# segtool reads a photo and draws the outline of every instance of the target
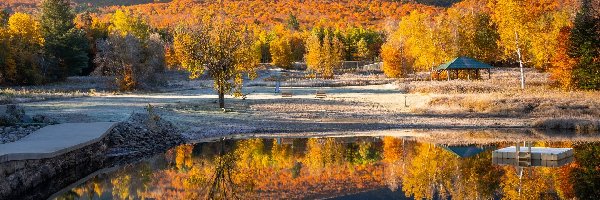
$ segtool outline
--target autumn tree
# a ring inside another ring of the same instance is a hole
[[[273,65],[281,67],[285,69],[288,69],[292,67],[292,51],[290,41],[286,36],[281,36],[271,41],[270,46],[270,51]]]
[[[10,54],[9,55],[9,50],[10,46],[9,41],[10,38],[6,27],[5,26],[6,22],[4,22],[4,16],[0,15],[0,20],[2,21],[0,25],[0,84],[6,84],[8,81],[9,76],[14,76],[13,71],[14,73],[14,69],[9,69],[9,66],[7,65],[6,64]]]
[[[262,63],[268,63],[272,62],[271,54],[270,49],[270,44],[276,37],[275,33],[262,30],[261,30],[254,34],[257,39],[254,43],[254,50],[260,52],[260,58],[259,62]]]
[[[233,91],[236,95],[240,95],[243,82],[243,76],[246,72],[252,79],[255,75],[255,67],[258,65],[260,57],[256,51],[253,51],[253,41],[251,35],[248,30],[243,28],[240,24],[229,20],[225,20],[218,18],[203,20],[203,23],[190,27],[178,27],[174,36],[174,44],[175,52],[180,61],[183,68],[190,72],[190,78],[198,78],[207,70],[209,75],[214,79],[214,88],[219,96],[219,104],[220,108],[224,108],[224,95]]]
[[[503,48],[505,56],[510,58],[516,53],[516,60],[519,64],[521,76],[520,83],[522,89],[525,89],[524,61],[523,48],[527,47],[528,37],[529,36],[527,25],[530,19],[527,15],[527,11],[525,6],[522,1],[510,0],[497,0],[494,5],[494,12],[492,17],[496,24],[498,24],[498,31],[500,36],[499,45]]]
[[[305,41],[304,34],[299,32],[294,32],[290,34],[289,38],[291,50],[292,61],[303,61],[305,53],[306,53]]]
[[[13,84],[19,84],[23,85],[38,84],[42,83],[44,79],[42,75],[41,60],[42,51],[41,50],[44,44],[44,39],[41,33],[41,27],[39,22],[30,15],[22,13],[15,13],[9,18],[7,27],[0,27],[0,47],[2,50],[0,53],[0,75],[3,77],[2,82]]]
[[[158,34],[152,34],[145,42],[131,35],[122,36],[118,35],[112,35],[107,39],[98,41],[98,52],[94,61],[97,66],[93,74],[105,76],[116,76],[117,85],[122,90],[146,89],[155,87],[163,83],[162,77],[159,75],[164,71],[165,65],[164,59],[163,42]]]
[[[70,75],[76,75],[81,73],[82,69],[87,68],[89,59],[87,54],[88,44],[84,32],[76,28],[74,23],[75,15],[70,5],[70,0],[44,0],[41,6],[42,10],[41,15],[41,28],[45,41],[45,52],[48,58],[49,65],[47,71],[43,70],[50,80],[61,80]]]
[[[116,76],[117,84],[121,90],[148,89],[161,85],[165,81],[161,75],[165,68],[165,60],[164,43],[159,34],[149,32],[149,25],[145,22],[141,16],[127,11],[118,10],[112,16],[110,22],[110,32],[108,38],[97,42],[97,52],[94,61],[96,68],[93,73],[95,75],[103,75]],[[101,24],[96,25],[92,22],[92,28],[94,32],[99,31]]]
[[[491,5],[493,11],[492,16],[493,22],[497,25],[499,36],[498,44],[503,50],[504,58],[508,60],[514,60],[518,62],[521,73],[520,84],[523,90],[525,87],[525,75],[523,69],[528,62],[540,68],[544,68],[548,63],[548,59],[553,55],[553,50],[558,43],[556,39],[561,28],[568,25],[568,13],[559,9],[560,8],[555,1],[542,1],[542,2],[527,0],[528,1],[514,0],[496,0]]]
[[[571,58],[568,54],[568,49],[571,44],[569,38],[571,32],[571,28],[565,27],[561,32],[558,38],[562,42],[556,47],[556,52],[552,58],[552,67],[550,70],[551,74],[550,78],[555,81],[556,81],[560,88],[567,90],[572,89],[574,85],[573,80],[573,70],[576,64],[576,59]]]
[[[356,53],[354,57],[359,60],[365,60],[369,59],[371,55],[371,51],[369,50],[368,45],[365,39],[363,38],[362,38],[357,42],[356,47]]]
[[[581,9],[577,14],[569,40],[570,40],[569,51],[569,56],[577,60],[576,68],[573,73],[577,87],[584,89],[591,89],[600,90],[600,18],[598,14],[599,11],[594,9],[590,0],[583,0],[582,3]]]
[[[391,78],[395,78],[406,77],[408,74],[413,72],[412,64],[412,60],[406,54],[404,45],[403,41],[396,39],[392,39],[394,40],[390,40],[383,45],[381,51],[381,57],[383,61],[383,71],[386,76]]]
[[[427,71],[451,58],[452,56],[448,54],[447,43],[446,38],[440,38],[446,35],[439,32],[440,30],[436,25],[436,21],[429,14],[419,10],[415,10],[407,16],[403,17],[395,34],[396,37],[400,37],[404,39],[406,52],[414,61],[413,66],[415,71]]]
[[[144,40],[150,35],[150,27],[147,21],[140,14],[136,14],[129,10],[122,10],[120,9],[115,11],[115,13],[111,16],[109,30],[114,33],[120,34],[122,36],[131,35],[139,39]]]
[[[95,69],[95,65],[93,61],[96,56],[97,52],[97,41],[102,39],[106,39],[109,35],[108,28],[109,24],[108,21],[103,21],[99,19],[99,17],[89,12],[83,12],[85,13],[78,14],[75,20],[76,27],[84,31],[88,42],[88,47],[89,47],[87,51],[89,59],[88,63],[89,67],[86,69],[84,69],[82,75],[87,75],[91,73]]]
[[[306,53],[305,58],[309,69],[320,75],[324,78],[332,79],[334,75],[334,70],[340,66],[342,61],[343,51],[343,45],[341,41],[335,36],[331,30],[325,29],[315,29],[312,34],[306,41]]]

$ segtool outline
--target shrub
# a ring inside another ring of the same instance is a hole
[[[95,70],[92,74],[96,75],[111,76],[117,76],[116,80],[121,90],[147,89],[162,85],[164,81],[160,74],[165,70],[165,61],[164,44],[158,34],[151,34],[148,40],[144,41],[130,35],[122,36],[114,34],[107,39],[98,42],[98,52],[97,56],[94,60],[97,66]]]

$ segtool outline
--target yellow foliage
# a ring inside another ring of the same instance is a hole
[[[202,23],[185,27],[181,26],[177,29],[174,35],[174,49],[176,57],[179,59],[183,68],[190,72],[190,78],[197,78],[207,70],[214,82],[214,88],[219,95],[221,107],[224,107],[224,94],[230,93],[233,90],[236,95],[240,95],[243,80],[241,75],[246,74],[252,79],[256,77],[256,73],[255,68],[259,65],[260,57],[255,48],[253,39],[249,30],[236,22],[219,18],[205,18]]]
[[[343,49],[344,47],[341,41],[330,31],[326,30],[322,39],[320,38],[318,34],[313,34],[307,38],[306,45],[306,53],[305,57],[308,68],[309,69],[319,74],[324,78],[328,79],[332,79],[334,76],[334,72],[336,68],[340,67],[343,60]]]
[[[130,11],[126,10],[118,9],[112,16],[110,22],[111,24],[109,28],[110,32],[115,32],[121,35],[121,36],[125,36],[129,34],[135,36],[136,38],[144,40],[147,39],[150,33],[149,30],[150,28],[145,19],[143,19],[141,15],[137,15]]]
[[[290,42],[289,38],[285,37],[286,36],[281,36],[270,42],[270,50],[272,62],[273,65],[281,67],[285,69],[291,68],[292,64],[292,51]]]
[[[392,78],[397,78],[404,77],[408,74],[412,72],[412,63],[407,57],[404,52],[404,48],[401,43],[402,42],[396,41],[388,41],[382,46],[381,51],[381,57],[383,61],[383,71],[386,76]]]
[[[9,18],[8,25],[8,32],[12,38],[21,38],[21,42],[26,42],[31,45],[42,46],[44,42],[44,40],[39,22],[33,19],[31,15],[23,13],[15,13]]]

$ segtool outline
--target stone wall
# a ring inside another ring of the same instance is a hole
[[[104,167],[105,165],[105,153],[107,149],[108,137],[98,142],[90,145],[53,158],[34,160],[11,161],[0,164],[0,199],[44,199],[59,190],[78,180],[82,177]]]

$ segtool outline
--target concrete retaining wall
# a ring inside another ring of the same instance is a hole
[[[0,199],[43,199],[46,197],[76,181],[82,177],[104,167],[105,156],[104,155],[107,149],[107,143],[108,139],[102,139],[102,140],[79,149],[71,151],[55,157],[32,160],[22,160],[10,161],[0,164]]]

